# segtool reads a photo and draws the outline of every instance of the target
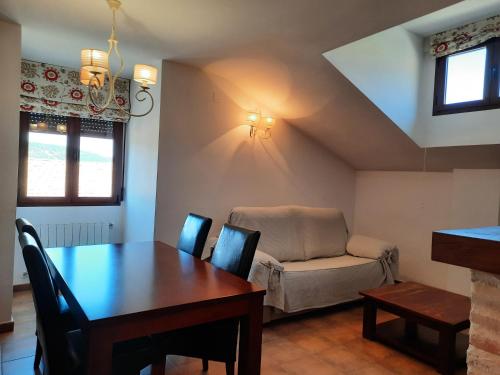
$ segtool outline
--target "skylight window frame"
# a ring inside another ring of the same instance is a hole
[[[433,116],[488,110],[500,108],[500,92],[498,72],[500,65],[500,38],[492,38],[484,43],[446,56],[437,58],[436,62],[434,92],[433,112]],[[449,104],[445,104],[447,71],[448,58],[452,56],[479,49],[486,46],[487,51],[485,71],[483,100],[464,102]]]

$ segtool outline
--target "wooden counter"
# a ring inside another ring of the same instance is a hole
[[[493,227],[486,227],[465,229],[443,230],[433,232],[432,241],[432,260],[482,271],[491,273],[500,274],[500,225]]]

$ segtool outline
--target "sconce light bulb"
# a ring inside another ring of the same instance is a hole
[[[249,113],[247,117],[248,121],[253,122],[251,123],[256,123],[258,121],[258,117],[259,117],[257,113]]]
[[[265,120],[267,125],[269,126],[273,124],[274,122],[274,118],[270,116],[267,116]]]

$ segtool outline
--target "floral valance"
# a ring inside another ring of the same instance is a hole
[[[87,106],[88,87],[80,83],[80,74],[78,70],[49,64],[26,60],[22,60],[20,94],[22,111],[42,113],[66,116],[98,119],[112,121],[128,122],[129,117],[121,110],[116,103],[112,103],[107,109],[100,111],[96,108]],[[115,85],[116,99],[122,108],[129,110],[129,92],[130,80],[119,78]]]
[[[455,52],[463,50],[480,44],[492,38],[500,36],[500,15],[498,15],[484,20],[472,23],[450,30],[435,34],[430,37],[430,53],[438,57],[445,56]]]

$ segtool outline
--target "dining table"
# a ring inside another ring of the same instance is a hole
[[[258,285],[249,282],[180,250],[159,241],[120,243],[51,248],[47,250],[50,265],[55,272],[58,286],[77,322],[86,336],[88,345],[86,375],[110,375],[112,370],[112,351],[115,343],[214,321],[239,317],[240,327],[238,362],[238,375],[260,375],[262,342],[263,301],[265,290]]]

